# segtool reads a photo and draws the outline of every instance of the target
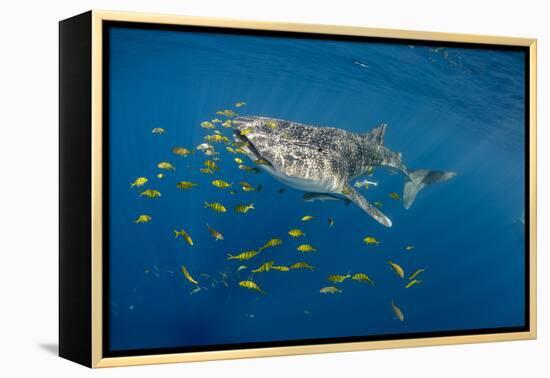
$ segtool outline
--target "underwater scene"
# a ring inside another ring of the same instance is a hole
[[[396,338],[483,332],[525,327],[525,312],[525,54],[522,50],[401,44],[364,40],[338,40],[216,31],[139,29],[110,26],[108,36],[108,238],[107,345],[110,352],[145,350],[198,350],[265,345]]]

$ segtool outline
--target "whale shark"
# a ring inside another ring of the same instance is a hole
[[[384,135],[387,129],[387,124],[382,124],[366,133],[354,133],[339,128],[310,125],[279,119],[257,116],[240,116],[233,120],[233,132],[235,141],[252,161],[262,161],[258,166],[284,184],[307,193],[321,193],[347,198],[384,226],[391,227],[392,221],[359,193],[348,181],[381,167],[400,172],[404,175],[403,204],[406,209],[410,208],[420,190],[428,185],[448,180],[455,176],[456,172],[421,169],[411,170],[404,165],[401,153],[392,151],[384,145]]]

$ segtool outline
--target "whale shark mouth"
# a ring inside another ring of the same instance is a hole
[[[245,135],[241,134],[240,130],[236,129],[235,128],[234,133],[235,141],[244,144],[242,148],[247,154],[250,159],[254,161],[262,159],[269,163],[266,165],[272,166],[271,162],[260,154],[260,153],[257,149],[252,141]]]

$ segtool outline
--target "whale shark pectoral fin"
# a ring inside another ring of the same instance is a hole
[[[352,186],[346,185],[344,190],[346,193],[346,197],[370,215],[370,216],[383,225],[387,227],[391,227],[392,223],[390,219],[383,214],[378,208],[374,206],[370,203],[360,194]]]

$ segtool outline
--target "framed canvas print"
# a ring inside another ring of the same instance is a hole
[[[92,11],[60,22],[60,356],[88,366],[97,367],[492,341],[531,339],[536,335],[535,279],[536,191],[536,40],[451,34]]]

